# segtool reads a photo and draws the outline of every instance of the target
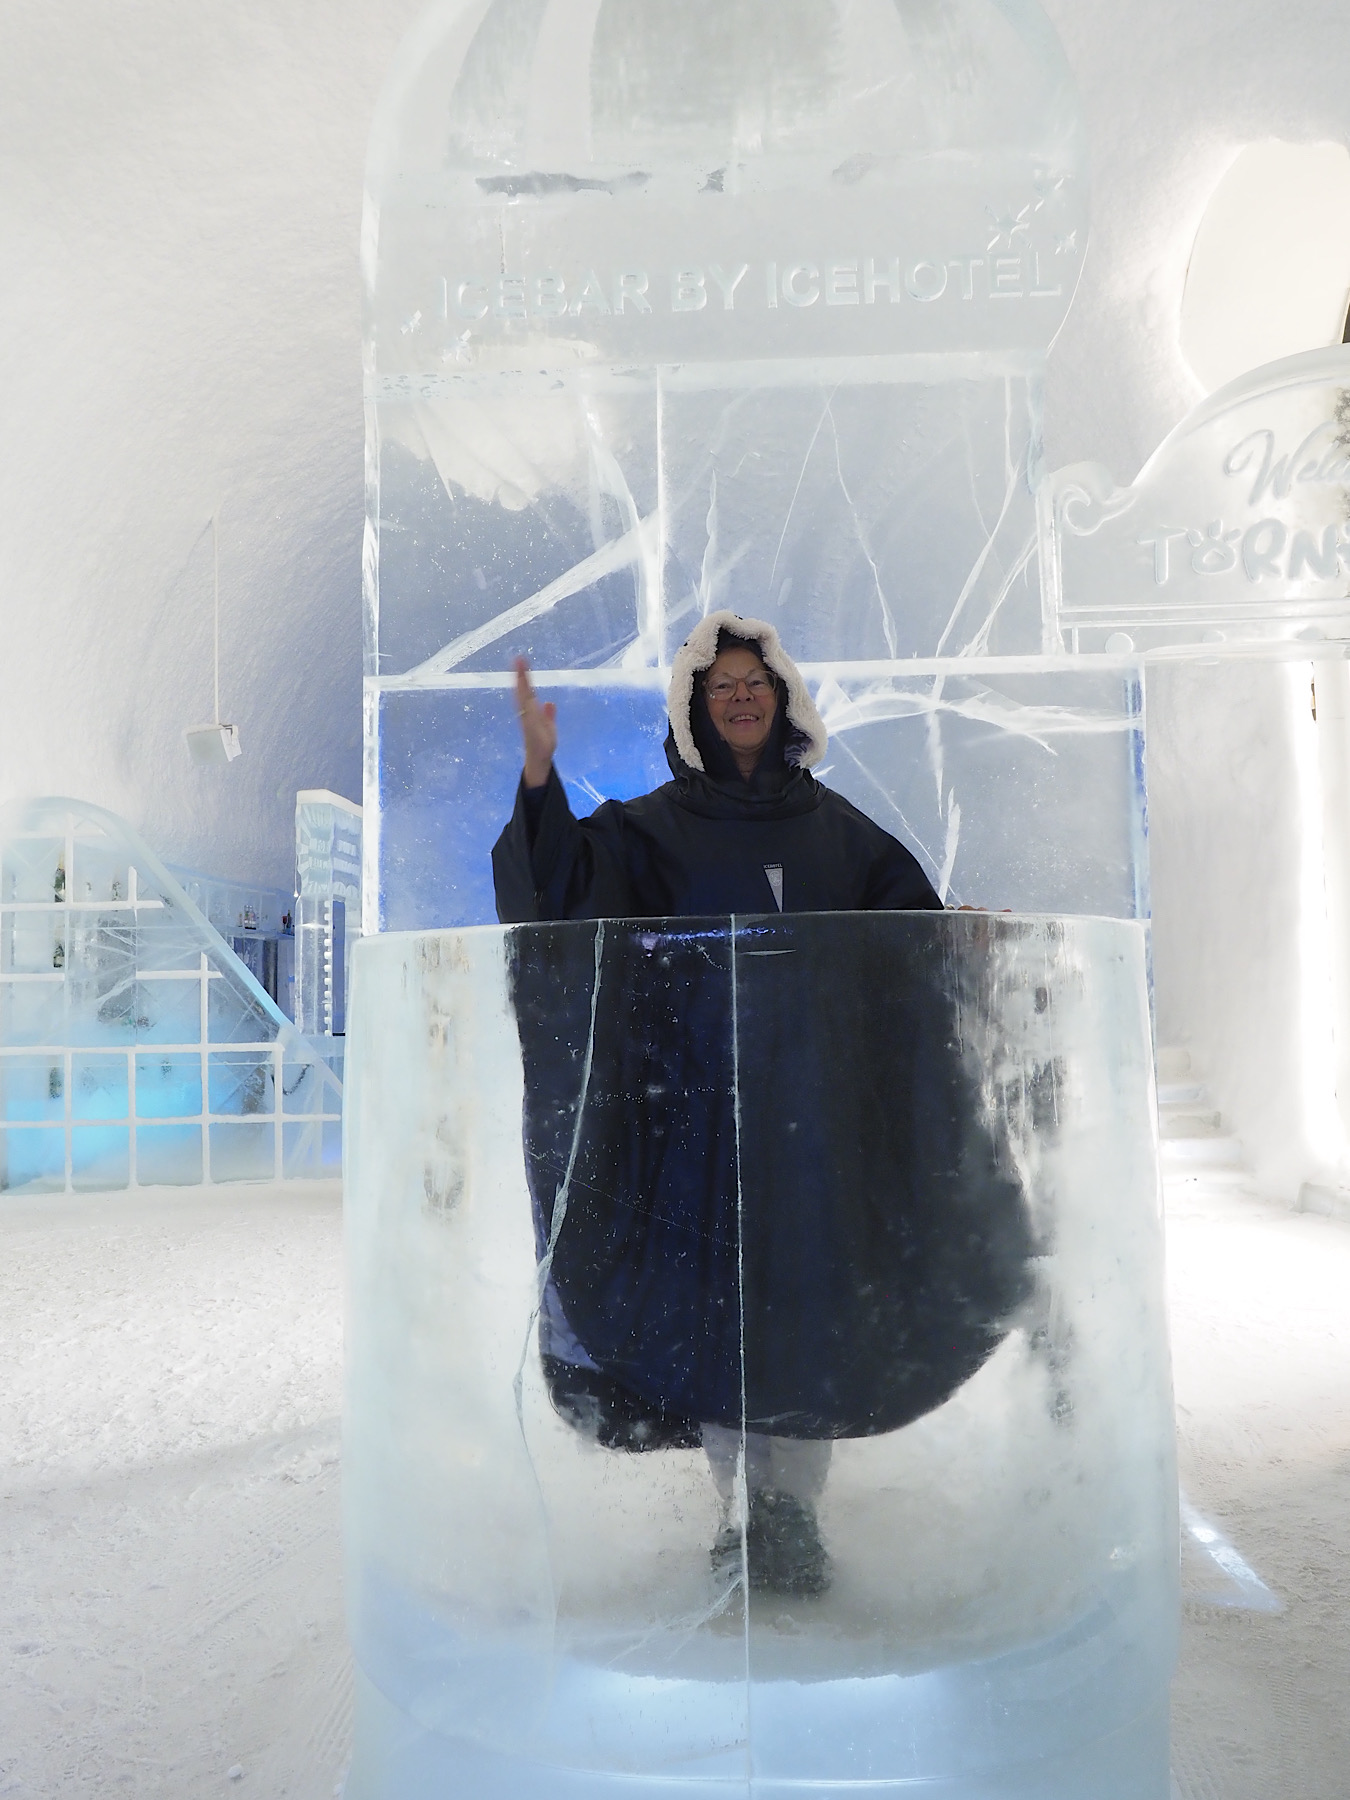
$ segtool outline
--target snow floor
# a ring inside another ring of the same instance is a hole
[[[342,1632],[339,1565],[340,1195],[336,1184],[284,1185],[4,1201],[0,1214],[0,1795],[66,1800],[78,1795],[331,1797],[339,1787],[348,1751],[351,1670]],[[1169,1251],[1183,1484],[1208,1545],[1186,1536],[1184,1648],[1175,1692],[1174,1781],[1182,1800],[1346,1800],[1350,1779],[1350,1224],[1267,1206],[1217,1176],[1191,1175],[1169,1184]]]

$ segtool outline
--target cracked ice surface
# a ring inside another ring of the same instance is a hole
[[[377,918],[381,929],[491,920],[488,850],[511,807],[519,754],[506,676],[514,655],[527,654],[563,721],[559,767],[579,814],[667,780],[661,696],[671,655],[699,617],[720,606],[772,620],[809,674],[835,739],[824,777],[915,849],[945,896],[962,903],[1136,916],[1144,909],[1137,696],[1120,671],[1088,671],[1042,656],[1033,470],[1037,456],[1036,383],[988,357],[969,359],[960,380],[909,364],[886,379],[769,378],[748,368],[643,371],[494,386],[487,378],[380,405],[378,561],[373,565],[368,760],[378,817]]]
[[[590,0],[480,0],[439,13],[384,101],[372,144],[362,246],[368,305],[367,745],[376,929],[490,919],[485,855],[510,796],[498,679],[524,654],[546,688],[567,690],[560,769],[578,804],[637,793],[665,778],[655,700],[674,652],[699,618],[720,607],[769,620],[820,682],[887,684],[951,673],[961,705],[982,661],[1045,656],[1037,509],[1041,369],[1073,295],[1087,223],[1081,133],[1072,81],[1034,0],[954,0],[944,9],[874,0],[757,7],[633,8]],[[1084,848],[1086,875],[1073,883],[1056,834],[1081,827],[1071,776],[1018,769],[998,805],[1032,804],[1047,848],[1038,874],[1019,850],[981,862],[982,823],[963,759],[1008,711],[1006,685],[987,719],[933,702],[913,732],[901,712],[842,720],[837,781],[911,821],[913,846],[956,897],[972,879],[1011,904],[1137,912],[1134,826]],[[1088,756],[1127,820],[1139,815],[1132,766],[1094,739]],[[1067,710],[1131,717],[1130,702],[1065,692]],[[1007,738],[1054,759],[1062,744],[1019,726]]]
[[[1119,669],[957,665],[953,672],[912,673],[905,665],[858,662],[803,666],[831,733],[830,752],[816,773],[912,848],[952,902],[1020,910],[1140,916],[1148,909],[1142,876],[1143,816],[1140,697],[1133,677]],[[453,685],[429,691],[394,689],[375,693],[382,867],[391,872],[379,897],[382,929],[410,929],[494,919],[489,850],[512,806],[519,770],[519,737],[507,673],[462,674]],[[578,817],[607,799],[633,797],[666,780],[664,676],[659,672],[539,670],[535,685],[558,704],[565,742],[558,765]]]
[[[654,371],[613,393],[560,383],[551,394],[447,395],[415,405],[386,405],[383,416],[378,627],[371,673],[428,686],[450,671],[499,668],[521,651],[543,667],[663,666],[699,615],[724,607],[775,621],[794,656],[895,658],[1037,653],[1041,644],[1040,601],[1027,571],[1035,548],[1035,511],[1028,470],[1036,439],[1035,394],[1027,380],[991,370],[984,377],[956,383],[849,382],[776,388],[689,388]]]

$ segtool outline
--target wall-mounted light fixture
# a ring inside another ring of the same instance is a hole
[[[219,723],[185,729],[184,735],[192,760],[197,763],[218,765],[228,763],[241,753],[238,730],[234,724]]]
[[[1180,330],[1182,352],[1201,385],[1210,392],[1251,369],[1303,351],[1329,347],[1345,340],[1350,293],[1350,149],[1336,142],[1298,145],[1271,140],[1244,147],[1216,187],[1198,228],[1185,283]]]

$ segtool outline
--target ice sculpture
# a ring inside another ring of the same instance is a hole
[[[1030,0],[700,1],[639,7],[620,0],[463,0],[431,10],[400,53],[372,133],[364,229],[368,378],[366,930],[480,923],[494,918],[487,853],[510,806],[520,764],[509,692],[511,656],[529,655],[541,694],[567,705],[569,751],[562,772],[578,812],[665,780],[663,698],[668,660],[697,617],[723,606],[773,622],[810,681],[834,741],[824,778],[917,849],[944,896],[1030,910],[1145,914],[1139,684],[1132,669],[1050,663],[1037,560],[1041,366],[1076,286],[1087,226],[1076,98],[1053,33]]]
[[[287,918],[293,910],[293,894],[283,889],[211,875],[166,862],[164,867],[210,924],[227,942],[244,932],[254,932],[267,937],[279,936],[287,930]]]
[[[166,863],[166,870],[224,940],[286,1017],[294,1022],[295,940],[293,933],[294,893],[281,889],[214,876]]]
[[[97,807],[70,799],[15,802],[0,810],[0,1189],[20,1193],[336,1174],[340,1157],[341,1087],[163,865],[121,820]]]
[[[1148,1042],[1141,676],[1134,659],[1069,654],[1040,564],[1050,538],[1040,439],[1040,372],[1075,288],[1087,225],[1077,101],[1052,31],[1028,0],[457,0],[431,8],[401,50],[372,131],[363,231],[367,350],[365,930],[355,955],[350,1051],[351,1365],[346,1469],[352,1630],[362,1695],[349,1797],[815,1795],[925,1787],[956,1800],[1165,1800],[1177,1538]],[[559,770],[578,813],[660,782],[670,658],[697,620],[723,607],[773,623],[806,679],[832,740],[818,774],[916,851],[943,897],[1047,916],[829,915],[494,928],[489,856],[521,771],[510,663],[522,653],[566,722]],[[765,1593],[766,1494],[819,1503],[829,1561]],[[718,1204],[678,1248],[680,1218],[652,1202],[663,1157],[708,1170]]]
[[[1074,652],[1203,649],[1210,657],[1230,652],[1309,657],[1319,642],[1350,639],[1350,512],[1350,347],[1303,354],[1253,371],[1211,396],[1165,440],[1130,487],[1121,489],[1100,465],[1081,465],[1057,472],[1049,486],[1055,529],[1047,570],[1047,621],[1055,646]]]
[[[298,938],[296,1023],[310,1036],[332,1037],[344,1034],[349,980],[349,944],[361,932],[362,808],[326,789],[300,790],[296,797],[296,846]]]
[[[524,1800],[805,1796],[923,1792],[976,1800],[1166,1800],[1168,1687],[1177,1628],[1176,1508],[1143,927],[1123,920],[990,918],[944,913],[585,923],[368,937],[356,953],[348,1151],[349,1399],[344,1450],[350,1611],[359,1682],[357,1743],[347,1800],[427,1800],[450,1792]],[[824,1594],[784,1595],[741,1580],[767,1426],[818,1497],[832,1580]],[[616,1171],[658,1154],[663,1132],[711,1106],[736,1123],[721,1151],[735,1185],[708,1183],[695,1280],[680,1222],[649,1211]],[[561,1292],[596,1372],[590,1411],[553,1382],[535,1336],[548,1289]],[[615,1369],[694,1414],[616,1449],[600,1377]]]

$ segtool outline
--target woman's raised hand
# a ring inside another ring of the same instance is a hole
[[[527,788],[539,788],[547,783],[557,745],[556,707],[552,702],[541,703],[529,679],[529,664],[523,656],[515,659],[514,665],[516,673],[515,698],[524,744],[524,783]]]

